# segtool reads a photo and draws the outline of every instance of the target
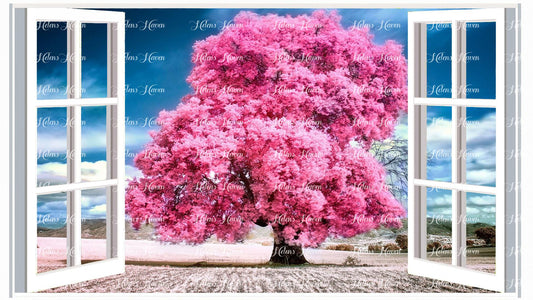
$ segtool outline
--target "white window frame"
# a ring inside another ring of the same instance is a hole
[[[11,4],[10,9],[11,25],[10,32],[10,81],[10,165],[9,172],[10,180],[9,184],[10,212],[10,240],[12,244],[10,251],[11,263],[9,269],[13,279],[10,283],[10,296],[29,296],[26,281],[26,252],[27,247],[26,232],[26,135],[26,59],[25,55],[26,43],[25,37],[26,19],[26,7],[52,7],[65,6],[61,4],[39,3],[17,3]],[[401,6],[408,8],[479,8],[496,6],[511,8],[512,14],[516,21],[520,23],[521,5],[523,1],[513,2],[508,0],[498,4],[456,2],[452,3],[418,3],[409,3]],[[173,3],[139,3],[135,4],[127,3],[102,5],[101,3],[69,3],[68,7],[89,8],[182,8],[189,7],[190,3],[180,1]],[[520,109],[530,111],[531,105],[520,104],[520,64],[513,65],[505,64],[510,68],[516,68],[516,80],[511,79],[512,71],[506,73],[506,83],[516,84],[516,102],[506,102],[505,106],[515,110],[519,121]],[[506,227],[506,240],[516,238],[516,244],[520,248],[521,224],[520,215],[516,215],[516,221],[511,224],[516,226],[517,232],[512,232],[512,226]],[[514,127],[508,129],[516,131],[516,151],[521,151],[524,145],[529,146],[525,131],[521,132],[519,123]],[[351,2],[351,4],[338,4],[324,3],[318,6],[326,8],[364,8],[368,4]],[[507,181],[511,184],[520,184],[520,157],[516,157],[517,168],[515,177],[506,170]],[[518,275],[516,279],[516,295],[521,295],[520,274],[521,257],[519,248],[516,249],[516,258],[520,262],[511,266],[517,268]],[[198,5],[205,7],[238,7],[240,3],[234,1],[221,5],[208,1],[200,0]],[[505,203],[508,212],[520,209],[520,189],[516,189],[517,202]],[[409,218],[409,254],[414,252],[413,245],[413,218]],[[409,137],[412,141],[412,129],[413,99],[409,96]],[[392,4],[386,1],[377,1],[371,6],[382,8],[397,8],[399,4]],[[288,7],[292,5],[271,3],[259,6],[273,8]],[[515,44],[517,52],[521,47],[520,31],[518,26]],[[413,29],[409,21],[409,53],[413,47],[412,37]],[[317,8],[317,5],[303,1],[301,7]],[[409,215],[413,216],[412,198],[409,202]],[[411,62],[409,68],[409,82],[413,82]],[[409,174],[413,174],[413,164],[409,163]],[[409,161],[413,161],[411,154],[413,148],[410,144]],[[409,197],[412,193],[411,177],[410,179]],[[512,138],[512,134],[507,134],[505,141]],[[509,43],[506,35],[506,49],[509,49]],[[523,162],[530,161],[529,157],[524,157]],[[461,296],[457,294],[454,296],[463,298],[470,295]],[[529,190],[529,186],[524,185],[524,189]],[[436,297],[442,296],[449,297],[444,295],[435,294]],[[412,95],[411,86],[408,93]],[[528,219],[523,219],[526,225]],[[408,261],[412,261],[411,254]],[[506,272],[509,267],[506,263]],[[414,270],[410,267],[409,272]],[[506,20],[508,13],[506,9]],[[527,13],[527,9],[522,13]],[[520,145],[522,140],[524,144]]]
[[[515,87],[516,60],[508,58],[515,54],[516,34],[515,26],[507,26],[515,22],[515,8],[492,8],[488,9],[408,12],[408,35],[409,51],[408,55],[409,89],[409,138],[408,170],[409,176],[408,273],[416,275],[503,292],[516,292],[516,261],[515,257],[516,243],[515,221],[516,211],[516,156],[510,154],[517,150],[516,137],[516,93],[506,93],[506,87]],[[463,89],[458,88],[466,84],[466,60],[457,59],[458,55],[466,52],[466,29],[465,22],[496,22],[496,99],[467,99]],[[496,187],[489,187],[466,184],[466,165],[465,156],[460,154],[466,152],[466,122],[462,122],[466,117],[466,107],[479,107],[496,108]],[[495,275],[466,268],[466,192],[496,195],[496,256]],[[452,182],[441,182],[426,179],[426,106],[447,106],[452,108]],[[452,190],[452,261],[451,265],[426,260],[426,191],[428,187]],[[426,23],[451,23],[452,31],[452,98],[426,98],[427,57],[426,52]]]
[[[16,8],[15,13],[15,62],[16,66],[14,95],[15,99],[15,145],[24,155],[15,155],[15,226],[26,234],[15,237],[15,265],[15,292],[32,292],[124,272],[125,265],[124,246],[124,205],[125,177],[124,142],[125,136],[124,113],[125,108],[124,79],[125,16],[123,12],[115,12],[60,8]],[[72,153],[67,160],[67,184],[37,187],[37,109],[45,107],[59,107],[67,109],[67,119],[72,120],[71,126],[67,127],[67,152]],[[67,22],[67,57],[72,57],[67,66],[67,85],[70,92],[67,99],[37,100],[37,33],[36,26],[38,21]],[[74,220],[67,223],[67,267],[37,274],[37,195],[67,192],[67,219]],[[107,23],[107,89],[108,93],[106,98],[81,98],[81,23]],[[107,179],[93,182],[81,182],[81,108],[89,106],[106,106],[106,145]],[[100,261],[81,264],[81,190],[103,188],[107,188],[106,217],[106,258]]]

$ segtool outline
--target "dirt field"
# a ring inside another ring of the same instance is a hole
[[[354,267],[332,266],[278,267],[179,267],[127,265],[125,273],[100,279],[44,291],[56,293],[60,292],[127,293],[200,293],[263,292],[282,293],[286,292],[301,293],[373,293],[450,292],[459,293],[466,292],[483,293],[488,291],[439,281],[435,281],[420,277],[409,275],[405,266],[391,267]]]
[[[450,283],[432,280],[407,274],[407,254],[394,252],[390,253],[357,253],[349,251],[336,251],[320,249],[304,249],[304,255],[311,264],[302,266],[271,266],[267,264],[273,246],[249,245],[202,244],[197,246],[179,245],[167,245],[154,241],[126,240],[126,273],[48,290],[44,292],[107,293],[203,293],[256,292],[292,292],[296,293],[315,292],[360,293],[367,292],[384,293],[433,292],[489,292],[483,290]],[[38,238],[39,250],[38,271],[43,272],[65,267],[64,239],[59,238]],[[105,259],[105,240],[83,239],[82,244],[82,262]],[[494,266],[490,260],[480,259],[475,266],[480,269],[489,269]],[[349,258],[354,265],[345,265]]]

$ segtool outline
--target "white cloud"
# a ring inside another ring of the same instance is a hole
[[[94,208],[100,206],[100,210],[103,206],[105,212],[105,208],[107,197],[105,188],[100,188],[102,189],[98,189],[88,190],[82,191],[81,203],[82,209],[82,216],[84,216]],[[86,192],[90,191],[90,194]]]
[[[493,185],[496,177],[496,172],[495,168],[491,169],[469,170],[468,165],[467,163],[467,183],[477,185]]]
[[[435,118],[427,126],[427,146],[429,152],[430,149],[443,150],[451,150],[451,144],[452,130],[451,121],[447,119]]]
[[[106,201],[107,197],[105,188],[99,188],[97,189],[83,190],[81,203],[82,207],[82,217],[87,218],[101,218],[105,217],[106,211]],[[44,183],[51,184],[62,184],[66,183],[66,174],[67,172],[66,163],[52,162],[51,163],[41,164],[37,166],[38,172],[38,181],[42,186]],[[63,217],[66,216],[66,193],[59,193],[57,194],[38,196],[38,214],[51,214]],[[87,181],[104,180],[107,172],[105,160],[95,162],[82,162],[82,180]],[[126,179],[130,179],[135,176],[139,177],[143,174],[133,166],[126,164]]]
[[[475,207],[471,207],[467,206],[466,213],[467,211],[467,215],[478,214],[482,211],[479,208]]]
[[[467,211],[466,220],[469,223],[481,222],[489,224],[495,224],[495,197],[492,195],[488,195],[471,193],[467,193],[466,213]],[[437,216],[450,219],[452,215],[452,197],[450,192],[443,193],[442,192],[427,192],[427,216],[430,217]]]
[[[97,205],[88,210],[87,212],[90,216],[97,217],[105,217],[106,215],[106,205],[104,204],[100,204],[102,205]]]
[[[37,171],[38,183],[41,185],[47,184],[49,185],[62,184],[66,183],[67,169],[66,163],[54,162],[42,164],[37,165]],[[82,181],[90,181],[105,180],[107,172],[107,165],[106,161],[98,161],[96,162],[82,162],[81,166],[82,170]],[[132,165],[126,164],[125,167],[125,175],[126,179],[131,179],[134,177],[138,178],[142,176],[142,172]]]
[[[67,130],[64,126],[65,120],[58,120],[62,124],[60,127],[48,128],[47,129],[39,128],[37,144],[38,151],[58,153],[61,157],[65,157],[67,148],[67,138],[66,136]],[[89,127],[83,128],[82,139],[82,152],[98,150],[105,151],[106,147],[106,133],[105,126],[93,126]]]
[[[394,137],[397,139],[403,139],[407,140],[408,138],[408,121],[407,114],[403,114],[399,119],[398,122],[398,124],[395,128]]]
[[[51,163],[39,164],[37,166],[37,177],[38,185],[49,185],[62,184],[66,183],[67,169],[66,164],[57,162],[49,162]]]
[[[38,85],[37,98],[38,100],[55,99],[67,99],[66,90],[66,81],[60,77],[62,74],[38,74]],[[57,70],[53,73],[62,73]],[[66,74],[63,75],[66,79]]]
[[[138,178],[142,177],[142,172],[138,169],[135,167],[130,165],[126,165],[125,172],[125,176],[128,181],[134,177]]]
[[[451,195],[446,195],[445,193],[445,195],[428,199],[427,202],[432,204],[432,206],[446,206],[451,205]],[[428,205],[429,207],[429,204]]]
[[[467,199],[467,206],[471,205],[478,206],[495,206],[495,196],[491,195],[472,194],[468,194]]]
[[[479,185],[494,185],[496,172],[495,165],[495,143],[496,139],[495,134],[495,113],[489,113],[479,120],[467,119],[466,123],[467,129],[467,152],[465,153],[467,166],[467,183]],[[428,158],[435,157],[439,159],[432,160],[435,164],[428,167],[428,173],[431,177],[431,179],[449,181],[451,178],[451,161],[450,159],[451,149],[452,127],[451,120],[443,118],[434,118],[427,124],[427,142]]]
[[[481,209],[484,214],[495,214],[496,210],[495,211],[496,207],[495,206],[491,206],[489,207],[485,207]]]
[[[91,98],[106,97],[107,95],[107,87],[105,84],[105,77],[98,79],[98,77],[103,77],[102,70],[102,66],[96,65],[91,65],[85,64],[84,67],[83,74],[82,87],[83,97],[87,98]]]
[[[66,128],[62,127],[61,126],[62,130],[56,129],[49,130],[45,130],[39,129],[38,133],[37,146],[38,151],[47,151],[56,153],[60,153],[63,158],[66,154],[67,145],[66,132]]]
[[[450,191],[442,190],[436,190],[428,189],[426,194],[427,206],[427,217],[442,217],[450,220],[452,214],[451,205],[451,195]]]
[[[66,163],[54,162],[39,164],[37,166],[37,180],[40,185],[50,185],[66,183],[67,171],[67,167]],[[107,175],[107,165],[106,161],[99,161],[95,162],[81,162],[82,181],[92,181],[105,180]]]
[[[82,133],[82,152],[87,151],[93,151],[98,150],[105,151],[106,147],[106,126],[86,126]]]
[[[90,181],[105,180],[107,176],[107,162],[105,161],[98,161],[96,162],[82,162],[81,165],[81,169],[82,175],[81,173],[82,180],[86,181]]]
[[[43,152],[51,152],[61,157],[65,157],[67,148],[66,135],[67,131],[64,125],[67,120],[56,120],[62,125],[50,128],[39,128],[37,144],[38,151]],[[82,152],[99,151],[105,152],[106,148],[106,131],[105,126],[88,126],[91,124],[87,124],[87,126],[83,128],[82,141]],[[126,148],[136,149],[137,148],[141,148],[146,144],[152,140],[148,132],[158,128],[154,127],[126,126],[126,132],[125,136]]]

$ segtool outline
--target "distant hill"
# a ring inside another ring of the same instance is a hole
[[[402,228],[387,228],[383,226],[379,228],[356,236],[351,238],[329,238],[328,242],[339,243],[344,242],[357,244],[366,240],[366,243],[373,243],[381,241],[384,242],[390,242],[394,241],[395,237],[400,234],[407,234],[408,230],[408,219],[404,218],[402,221]],[[427,234],[445,236],[451,236],[451,221],[440,220],[437,222],[432,222],[432,218],[427,218]],[[471,223],[466,225],[467,233],[467,238],[476,238],[475,230],[482,227],[494,227],[494,226],[486,223],[482,223]]]
[[[82,238],[91,239],[104,239],[106,236],[106,224],[105,219],[89,219],[82,222]],[[402,219],[403,228],[388,228],[382,227],[378,229],[359,235],[353,238],[359,239],[388,238],[392,239],[399,234],[407,234],[408,219]],[[138,231],[132,229],[130,222],[126,220],[125,225],[125,235],[127,240],[154,240],[153,231],[153,227],[151,224],[142,226]],[[433,235],[451,236],[451,221],[445,221],[441,220],[433,223],[431,218],[427,218],[427,233]],[[39,237],[66,237],[66,227],[65,226],[55,229],[40,227],[37,228]],[[493,225],[477,222],[479,223],[471,223],[466,225],[467,233],[467,237],[471,238],[475,238],[475,230],[484,227],[495,227]],[[330,239],[333,241],[340,241],[343,239]],[[262,235],[262,231],[256,233]]]
[[[427,233],[433,235],[440,235],[451,236],[452,229],[452,225],[451,221],[444,221],[440,220],[437,222],[431,222],[432,220],[431,218],[427,218]],[[495,226],[485,223],[478,222],[476,223],[467,223],[466,228],[467,233],[467,237],[472,238],[476,237],[475,231],[480,228],[485,227],[493,227]]]

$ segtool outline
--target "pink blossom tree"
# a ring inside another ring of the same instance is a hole
[[[158,119],[160,130],[151,134],[152,140],[134,160],[143,175],[130,181],[126,197],[126,209],[136,229],[147,219],[156,220],[155,229],[160,241],[201,243],[211,236],[230,243],[243,240],[254,225],[271,226],[275,237],[271,261],[294,264],[307,262],[300,247],[317,247],[328,237],[351,237],[381,226],[400,227],[405,211],[386,187],[384,168],[368,151],[374,141],[381,141],[391,136],[399,116],[407,107],[406,84],[406,62],[400,45],[392,41],[377,46],[367,29],[344,29],[340,23],[340,17],[334,12],[315,11],[311,16],[283,17],[271,14],[262,16],[247,12],[238,13],[232,24],[219,33],[194,44],[193,69],[187,80],[195,92],[185,96],[174,111],[161,111]]]

